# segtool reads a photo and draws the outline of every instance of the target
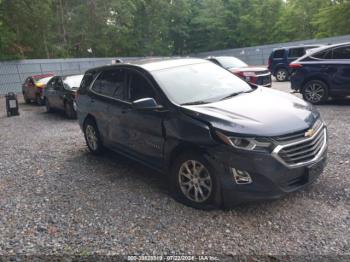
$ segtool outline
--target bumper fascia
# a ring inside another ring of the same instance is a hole
[[[208,152],[209,160],[219,172],[218,177],[221,190],[221,201],[224,208],[230,208],[243,203],[273,199],[277,199],[287,194],[301,189],[313,183],[322,173],[327,161],[327,151],[315,162],[309,165],[290,169],[275,159],[269,153],[241,152],[238,153],[229,149],[225,146],[220,146],[219,148],[213,149]],[[249,172],[253,182],[245,185],[237,185],[234,181],[231,167]]]

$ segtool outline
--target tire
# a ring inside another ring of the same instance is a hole
[[[46,111],[49,113],[53,112],[53,110],[48,99],[46,97],[45,101]]]
[[[96,123],[92,118],[88,118],[85,122],[83,128],[85,140],[88,147],[91,152],[96,155],[100,155],[104,152],[104,148]]]
[[[26,104],[30,104],[31,100],[26,97],[25,93],[23,93],[23,97]]]
[[[275,76],[277,81],[279,82],[283,82],[287,80],[288,80],[289,74],[287,70],[283,68],[279,68],[276,72]]]
[[[327,84],[322,81],[318,80],[312,80],[308,82],[303,86],[302,91],[303,99],[313,104],[320,104],[325,102],[328,98],[328,88]]]
[[[204,157],[197,153],[187,153],[179,156],[173,163],[169,179],[169,184],[172,195],[177,201],[194,208],[199,209],[208,210],[216,208],[215,201],[217,198],[218,190],[217,185],[217,179],[215,175],[214,169]],[[201,170],[199,174],[197,170]]]
[[[77,117],[76,111],[74,109],[72,102],[65,101],[64,106],[65,116],[66,114],[67,118],[72,119],[76,119]]]
[[[37,95],[35,100],[36,104],[40,106],[44,105],[44,102],[42,98],[38,95]]]

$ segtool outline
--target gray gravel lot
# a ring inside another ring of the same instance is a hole
[[[78,255],[101,254],[205,254],[209,255],[260,254],[279,254],[300,255],[321,254],[325,255],[350,254],[350,135],[350,99],[333,101],[318,107],[329,128],[330,141],[328,166],[318,181],[304,191],[293,193],[279,200],[246,205],[227,211],[201,211],[189,208],[174,201],[168,194],[166,183],[162,176],[143,166],[111,152],[106,157],[95,157],[88,152],[83,136],[76,121],[68,120],[61,114],[47,114],[44,107],[20,104],[20,117],[6,118],[4,107],[4,98],[0,99],[0,254],[74,254]],[[288,92],[289,83],[274,83],[274,88]]]

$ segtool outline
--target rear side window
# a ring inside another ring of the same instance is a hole
[[[333,49],[333,59],[350,59],[350,46],[343,46],[345,47],[341,47]]]
[[[275,50],[273,54],[273,58],[284,58],[284,54],[285,50],[283,49],[279,49],[281,50]]]
[[[322,51],[312,55],[312,57],[319,59],[332,59],[332,51],[330,50],[326,50]]]
[[[305,53],[305,49],[303,48],[291,48],[290,50],[289,48],[288,57],[294,58],[298,58],[304,55]]]
[[[85,74],[81,82],[79,89],[79,91],[81,94],[86,93],[87,88],[90,86],[94,79],[96,74],[93,72],[89,72]]]
[[[119,99],[124,99],[125,89],[126,91],[126,86],[125,75],[124,70],[120,69],[113,69],[115,70],[110,70],[102,72],[96,80],[93,85],[92,90],[99,94],[110,97],[113,97]]]

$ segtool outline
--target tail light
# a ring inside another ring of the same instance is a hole
[[[290,66],[289,67],[293,69],[298,69],[302,67],[302,64],[296,63],[292,63],[288,65]]]
[[[232,71],[232,73],[247,81],[247,82],[256,83],[257,79],[257,77],[255,73],[256,72],[242,71]]]
[[[270,57],[268,60],[268,66],[269,68],[272,64],[272,59]]]

